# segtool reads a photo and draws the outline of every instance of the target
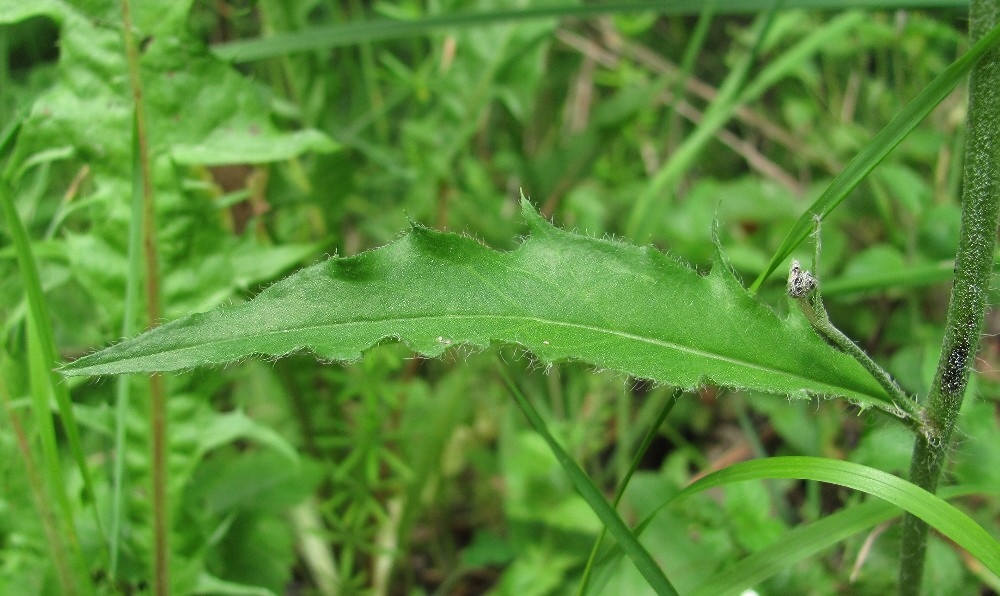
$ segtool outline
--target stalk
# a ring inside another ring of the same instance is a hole
[[[860,363],[883,388],[892,400],[895,407],[893,414],[903,419],[917,432],[923,434],[929,432],[924,426],[925,415],[916,402],[909,397],[887,372],[845,334],[833,325],[825,308],[818,282],[821,250],[820,217],[815,218],[813,272],[803,270],[797,260],[792,261],[788,279],[787,290],[788,295],[797,302],[799,307],[814,329],[831,343]]]
[[[71,596],[78,593],[77,584],[82,576],[74,573],[70,554],[66,551],[74,549],[75,559],[80,560],[79,550],[74,541],[75,532],[72,528],[72,519],[68,527],[74,534],[66,537],[54,511],[52,510],[42,476],[32,454],[32,448],[26,432],[12,404],[4,379],[0,376],[0,399],[16,438],[22,461],[24,465],[29,487],[39,515],[52,558],[58,582],[62,593]],[[62,490],[60,486],[54,490]]]
[[[984,55],[970,73],[968,114],[960,238],[956,258],[955,272],[941,353],[927,405],[927,424],[932,432],[917,436],[911,461],[910,481],[934,494],[938,485],[947,447],[961,407],[975,354],[979,349],[1000,211],[1000,51],[994,48]],[[928,525],[908,513],[903,520],[900,563],[899,594],[920,594],[928,536]],[[975,43],[1000,22],[1000,0],[972,0],[970,4],[970,42]]]
[[[142,240],[145,260],[146,300],[147,316],[150,328],[158,325],[160,318],[159,282],[155,227],[155,207],[148,136],[147,132],[139,64],[139,52],[133,36],[129,0],[121,0],[121,7],[126,56],[134,105],[135,148],[138,152],[138,172],[133,169],[133,182],[141,182],[142,194]],[[169,569],[169,529],[167,499],[167,470],[166,466],[167,420],[164,383],[161,375],[155,374],[150,376],[150,400],[151,493],[153,524],[153,592],[158,596],[167,596],[170,592]]]

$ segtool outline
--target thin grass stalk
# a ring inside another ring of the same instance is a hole
[[[379,19],[360,19],[334,25],[312,27],[298,31],[281,33],[270,37],[231,41],[213,46],[213,52],[222,59],[236,63],[243,63],[303,52],[320,51],[362,43],[424,36],[433,31],[448,28],[479,27],[512,22],[565,17],[580,19],[603,15],[653,11],[662,15],[699,15],[704,7],[704,0],[648,0],[643,2],[594,2],[579,4],[568,3],[551,6],[533,6],[513,10],[491,11],[466,11],[436,15],[411,20]],[[915,8],[920,6],[955,7],[964,6],[968,0],[797,0],[793,7],[817,10],[842,10],[850,8],[878,9]],[[742,0],[721,2],[716,7],[716,14],[751,14],[769,10],[774,0]]]
[[[128,0],[121,0],[121,5],[125,50],[134,104],[134,123],[138,153],[138,170],[133,169],[133,184],[141,184],[143,200],[142,207],[142,239],[145,268],[146,311],[149,327],[155,327],[160,321],[159,281],[155,226],[155,207],[148,137],[143,99],[138,50],[132,31],[132,22]],[[167,422],[165,388],[162,375],[155,374],[150,376],[150,422],[153,534],[153,588],[156,595],[165,596],[170,593],[169,558],[170,553],[169,540],[166,449],[167,439]]]
[[[750,286],[749,290],[752,295],[757,293],[763,283],[815,229],[816,218],[825,219],[876,166],[942,101],[949,95],[954,87],[986,53],[992,50],[1000,41],[1000,27],[996,27],[980,39],[966,52],[943,71],[915,97],[902,107],[897,116],[848,162],[816,200],[802,214],[786,235],[767,266]]]
[[[1000,214],[1000,67],[1000,50],[993,48],[971,70],[969,82],[969,103],[962,203],[962,220],[953,283],[941,353],[928,400],[928,426],[934,431],[930,436],[917,436],[911,461],[910,481],[933,494],[937,488],[950,438],[960,411],[975,355],[979,349]],[[901,544],[899,594],[920,594],[928,537],[928,525],[910,514],[904,517]],[[1000,0],[972,0],[970,7],[970,42],[976,42],[1000,22]]]
[[[151,402],[150,406],[152,493],[153,533],[154,545],[154,593],[160,596],[170,595],[170,575],[169,571],[170,553],[167,482],[166,444],[167,422],[164,385],[162,376],[158,374],[150,375]]]
[[[122,537],[121,532],[127,483],[125,472],[125,463],[127,459],[127,420],[130,409],[131,381],[129,374],[116,377],[115,427],[114,432],[114,453],[112,473],[112,501],[109,534],[109,573],[112,578],[117,578],[118,560]],[[143,266],[142,227],[144,199],[142,182],[137,177],[133,177],[131,213],[128,237],[128,274],[126,280],[122,328],[122,337],[132,337],[137,330],[136,302],[139,295]],[[138,143],[138,126],[133,118],[133,171],[140,170]]]
[[[650,587],[660,595],[677,596],[677,591],[654,560],[648,550],[643,546],[587,475],[549,431],[546,423],[531,403],[520,390],[503,364],[499,362],[498,371],[518,406],[533,429],[546,443],[576,490],[617,540],[622,549],[631,559]]]
[[[37,327],[33,313],[29,312],[27,318],[26,342],[29,379],[29,390],[31,394],[34,418],[42,449],[43,463],[50,486],[60,513],[62,529],[73,551],[79,554],[79,542],[73,517],[73,510],[67,492],[51,409],[51,395],[45,377],[45,360],[40,348]]]
[[[677,112],[677,106],[684,101],[685,86],[692,76],[696,59],[701,52],[704,42],[713,19],[716,0],[707,0],[700,14],[690,39],[687,44],[679,66],[675,81],[670,90],[670,96],[674,98],[668,107],[668,111],[664,121],[668,123],[670,135],[676,135],[680,131],[681,121]],[[667,148],[672,151],[675,143],[668,141]]]
[[[390,143],[390,127],[386,118],[385,106],[386,102],[379,84],[379,74],[378,65],[375,58],[372,42],[361,42],[353,49],[359,53],[360,71],[363,80],[368,103],[372,112],[376,115],[374,125],[376,137],[380,143]],[[358,0],[351,0],[349,5],[351,15],[364,15],[364,3]]]
[[[43,480],[32,455],[30,443],[19,418],[11,404],[7,386],[0,375],[0,398],[15,435],[22,462],[24,465],[30,491],[35,502],[53,561],[58,581],[63,594],[72,595],[77,593],[77,579],[72,568],[63,535],[55,515],[49,504]]]
[[[700,124],[671,155],[632,205],[626,224],[626,236],[638,241],[644,241],[656,219],[651,215],[657,202],[663,200],[663,192],[673,192],[673,187],[691,166],[706,144],[729,119],[744,99],[744,92],[751,68],[756,61],[758,52],[774,19],[777,9],[783,0],[774,0],[770,5],[770,10],[759,17],[754,30],[754,43],[750,50],[729,73],[719,89],[717,97],[706,110]]]
[[[631,479],[667,417],[683,393],[681,389],[675,389],[666,400],[659,412],[655,421],[649,428],[634,455],[626,472],[622,478],[616,490],[611,506],[616,509]],[[587,591],[598,553],[608,530],[605,525],[601,530],[590,552],[577,593],[578,596],[583,596]]]
[[[52,429],[50,399],[54,397],[72,457],[80,473],[84,485],[85,497],[91,501],[91,508],[98,531],[103,535],[103,525],[96,505],[94,486],[84,455],[78,427],[74,416],[68,388],[55,369],[59,361],[49,308],[45,298],[28,234],[15,208],[13,195],[5,179],[0,179],[0,209],[8,223],[8,228],[12,237],[28,305],[27,314],[29,346],[37,349],[37,357],[32,362],[32,392],[38,394],[37,401],[40,428]],[[55,447],[54,438],[52,445],[47,446],[46,468],[53,468],[53,473],[59,469],[58,460],[47,449]],[[72,515],[66,505],[67,520],[72,527]],[[60,495],[65,496],[65,489],[58,489],[54,487]],[[45,433],[43,429],[43,448],[45,445]],[[72,537],[75,542],[75,534],[71,526]],[[60,476],[59,485],[63,482]]]
[[[92,497],[94,490],[84,459],[78,432],[69,399],[68,390],[63,383],[53,379],[56,358],[55,342],[49,314],[28,236],[14,206],[13,195],[4,179],[0,178],[0,207],[12,237],[28,305],[26,318],[27,336],[28,367],[34,415],[42,449],[43,462],[50,489],[58,507],[61,530],[67,541],[73,560],[82,571],[83,565],[72,508],[64,479],[50,403],[54,395],[58,405],[60,416],[70,447],[83,479],[86,493]],[[100,519],[95,502],[93,511],[98,530],[102,532]]]

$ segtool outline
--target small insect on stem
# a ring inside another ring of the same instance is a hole
[[[818,285],[817,281],[808,270],[803,270],[798,260],[793,260],[790,268],[787,287],[788,295],[794,298],[803,298],[810,294]]]

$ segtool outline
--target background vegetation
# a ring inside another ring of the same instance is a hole
[[[558,225],[587,234],[653,244],[707,271],[714,260],[713,232],[735,271],[748,282],[764,269],[790,226],[852,157],[966,47],[966,7],[805,10],[788,0],[779,12],[756,14],[771,3],[718,2],[714,13],[680,1],[671,9],[594,11],[586,5],[551,11],[517,2],[262,2],[149,2],[133,7],[151,157],[159,270],[150,286],[162,299],[162,320],[246,299],[286,273],[330,254],[351,255],[390,242],[411,220],[473,236],[494,248],[511,249],[525,229],[517,204],[520,189]],[[601,525],[516,406],[499,373],[508,370],[577,463],[610,495],[672,390],[581,365],[537,366],[530,355],[506,346],[480,353],[458,348],[439,360],[416,359],[402,346],[385,344],[351,365],[322,365],[305,354],[165,376],[171,580],[175,591],[209,593],[565,593],[575,590]],[[32,304],[30,277],[18,259],[14,219],[0,221],[1,392],[9,423],[0,428],[0,593],[82,592],[133,593],[150,589],[154,548],[150,492],[150,383],[144,378],[63,382],[48,389],[38,301],[50,313],[59,360],[73,358],[143,328],[142,267],[128,223],[134,219],[132,94],[118,2],[0,2],[0,168],[32,251],[42,293]],[[938,356],[958,228],[966,95],[961,87],[933,112],[823,224],[823,291],[833,320],[892,373],[909,394],[927,395]],[[837,401],[799,401],[709,387],[679,400],[651,444],[618,509],[633,525],[699,475],[741,460],[769,455],[814,455],[849,460],[905,477],[914,438],[906,429]],[[848,489],[812,482],[737,483],[661,510],[643,538],[682,593],[807,523],[864,500]],[[1000,422],[996,373],[1000,352],[991,335],[984,341],[947,469],[947,483],[980,486],[979,496],[955,502],[995,536],[1000,505]],[[900,524],[887,523],[782,569],[756,588],[761,593],[883,593],[896,584]],[[935,594],[1000,590],[997,579],[955,545],[932,535],[925,583]],[[608,594],[649,590],[629,561],[607,569],[601,579]],[[79,435],[51,425],[48,406],[68,390]],[[759,294],[780,313],[788,308],[782,282],[772,279]],[[121,527],[107,527],[118,495],[124,495]],[[84,457],[89,480],[72,461]]]

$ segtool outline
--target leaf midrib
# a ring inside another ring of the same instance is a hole
[[[727,356],[656,338],[579,323],[547,319],[535,316],[519,315],[473,314],[445,314],[443,315],[416,315],[412,316],[371,319],[356,319],[351,321],[295,326],[275,330],[261,331],[224,339],[207,341],[198,344],[146,353],[146,356],[176,354],[211,346],[219,346],[253,338],[268,337],[291,333],[374,323],[384,323],[405,322],[422,320],[463,319],[468,320],[477,319],[525,321],[558,327],[578,329],[653,345],[709,359],[745,367],[767,373],[781,375],[793,380],[814,383],[818,380],[787,370],[763,365],[753,362]],[[844,387],[845,391],[854,394],[862,394],[858,390]],[[389,334],[384,337],[405,338],[405,334]],[[825,381],[821,383],[834,387],[841,386]],[[84,366],[83,371],[96,365]],[[486,338],[503,340],[506,338]],[[875,396],[868,395],[874,399],[879,399]]]

